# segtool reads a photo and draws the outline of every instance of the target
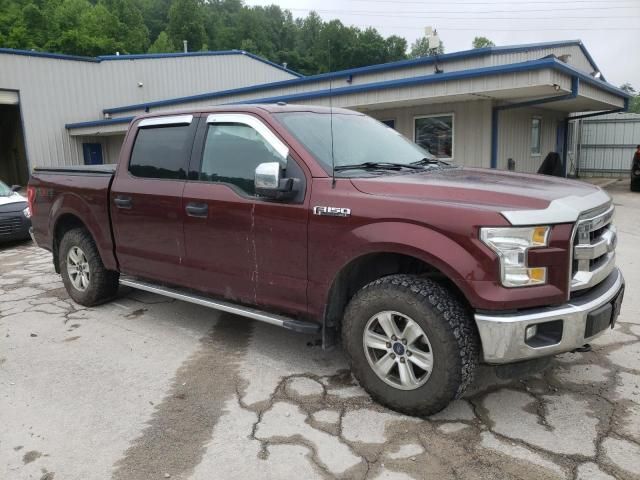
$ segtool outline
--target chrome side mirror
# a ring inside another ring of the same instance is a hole
[[[281,165],[277,162],[271,162],[267,163],[262,163],[257,166],[255,172],[255,186],[256,192],[265,189],[271,190],[278,189],[280,182]]]
[[[260,164],[256,168],[255,172],[254,185],[256,194],[262,197],[278,200],[285,200],[295,197],[294,182],[294,178],[281,178],[281,174],[282,168],[280,162],[269,162]]]

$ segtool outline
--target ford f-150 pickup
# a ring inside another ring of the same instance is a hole
[[[392,129],[363,114],[347,110],[285,105],[248,105],[142,115],[131,122],[117,165],[35,168],[28,190],[35,242],[53,253],[54,265],[73,301],[89,306],[110,300],[122,284],[302,332],[321,334],[326,346],[340,338],[356,380],[379,402],[398,411],[416,415],[434,414],[465,391],[479,362],[507,365],[578,349],[615,324],[623,297],[624,279],[615,264],[616,230],[612,223],[614,208],[606,192],[588,184],[551,177],[460,167],[438,159]]]

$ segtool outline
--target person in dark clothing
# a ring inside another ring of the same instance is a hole
[[[633,158],[631,172],[631,191],[640,191],[640,145],[637,145],[637,148]]]
[[[550,152],[546,157],[539,168],[537,174],[553,175],[552,176],[564,177],[564,174],[562,162],[560,155],[556,152]]]

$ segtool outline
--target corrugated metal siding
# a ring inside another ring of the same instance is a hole
[[[579,167],[578,174],[582,176],[609,176],[614,177],[628,175],[635,150],[640,141],[640,114],[620,113],[580,120],[577,128],[580,132],[575,139]]]
[[[558,123],[564,118],[563,114],[542,109],[528,108],[501,111],[499,115],[498,126],[498,168],[507,169],[509,157],[515,161],[516,171],[533,173],[537,171],[543,160],[548,153],[556,150],[557,131]],[[533,117],[541,117],[541,155],[531,155],[531,123]]]
[[[580,95],[595,100],[614,105],[621,108],[624,107],[624,99],[621,98],[587,83],[581,82],[579,87]]]
[[[164,98],[188,95],[195,92],[220,90],[294,78],[293,75],[243,55],[104,61],[100,63],[73,61],[5,54],[0,54],[0,89],[18,90],[20,94],[22,117],[25,128],[25,140],[30,167],[38,165],[51,166],[82,162],[81,142],[71,138],[65,128],[65,123],[101,118],[103,108]],[[142,82],[144,87],[138,87],[138,82]]]
[[[368,111],[364,112],[379,120],[394,120],[396,129],[408,138],[413,140],[414,130],[414,117],[437,114],[454,114],[454,160],[457,164],[478,167],[490,167],[491,111],[491,101],[483,100],[451,103],[446,103],[423,105],[408,107]]]
[[[417,102],[424,103],[424,100],[449,97],[453,100],[457,96],[480,95],[484,92],[493,92],[510,89],[515,89],[539,85],[546,86],[550,85],[550,73],[547,69],[542,71],[520,72],[510,74],[442,82],[438,83],[356,93],[345,95],[333,96],[332,105],[349,108],[365,106],[384,108],[385,103],[390,104],[401,102]],[[226,96],[222,98],[193,101],[161,108],[168,111],[186,108],[199,108],[217,105],[251,101],[265,97],[265,91],[245,94]],[[307,85],[278,88],[268,91],[267,98],[328,89],[328,82],[325,88],[316,88],[315,82],[312,86]],[[305,99],[289,102],[300,104],[329,105],[329,98],[319,98]],[[126,115],[140,114],[141,110],[136,112],[127,112]]]
[[[495,65],[520,62],[534,60],[543,58],[549,55],[554,55],[558,57],[567,54],[571,55],[567,63],[572,66],[586,73],[590,73],[594,70],[589,61],[582,51],[579,46],[575,45],[569,46],[538,49],[527,51],[501,54],[499,53],[491,56],[490,65]]]

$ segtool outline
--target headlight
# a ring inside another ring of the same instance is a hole
[[[530,248],[547,246],[550,229],[548,226],[531,227],[480,228],[480,239],[484,243],[499,256],[501,271],[501,284],[506,287],[518,287],[546,284],[547,269],[543,267],[528,268],[528,252]]]
[[[27,206],[22,212],[25,217],[27,218],[31,218],[31,212],[29,207]]]

